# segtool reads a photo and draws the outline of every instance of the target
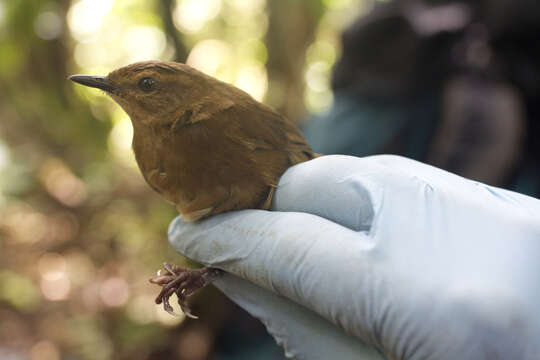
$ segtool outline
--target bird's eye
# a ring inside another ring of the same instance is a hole
[[[150,92],[154,90],[155,88],[156,81],[152,78],[148,77],[141,79],[138,84],[139,89],[140,89],[145,92]]]

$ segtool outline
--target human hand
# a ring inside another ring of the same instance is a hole
[[[341,156],[325,156],[290,168],[282,177],[275,195],[273,211],[247,210],[222,214],[195,224],[174,220],[169,229],[170,243],[181,253],[203,264],[223,269],[229,274],[214,283],[224,293],[264,323],[289,356],[301,359],[381,359],[385,356],[394,359],[534,359],[540,351],[540,314],[538,307],[540,296],[537,275],[540,271],[540,201],[515,193],[483,185],[417,162],[396,156],[376,156],[364,158]]]

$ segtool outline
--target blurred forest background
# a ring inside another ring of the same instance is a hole
[[[540,85],[538,38],[539,6],[535,0],[424,0],[289,0],[0,0],[0,359],[27,360],[93,359],[284,359],[283,352],[269,337],[262,326],[212,288],[193,298],[193,311],[201,317],[200,321],[171,316],[153,303],[158,288],[147,281],[163,261],[188,265],[188,261],[173,251],[166,239],[167,225],[177,213],[144,183],[131,152],[132,125],[124,112],[101,92],[72,84],[66,76],[77,73],[104,75],[116,68],[139,60],[158,59],[185,62],[224,81],[232,83],[298,122],[306,118],[305,133],[316,152],[361,155],[390,152],[421,160],[474,179],[540,196],[540,127],[538,122]]]
[[[340,30],[357,15],[373,5],[371,0],[311,0],[283,1],[247,0],[43,0],[0,0],[0,359],[56,360],[61,359],[245,359],[285,358],[259,323],[250,319],[213,289],[194,299],[193,311],[202,318],[196,321],[168,315],[153,302],[159,288],[147,282],[164,261],[181,264],[186,261],[169,246],[166,237],[168,223],[177,213],[145,184],[135,164],[131,150],[131,124],[125,113],[101,92],[74,85],[65,78],[71,73],[106,74],[113,69],[140,60],[156,59],[182,61],[241,88],[297,119],[308,110],[321,111],[330,106],[329,70],[336,57]]]

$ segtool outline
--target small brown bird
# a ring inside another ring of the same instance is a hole
[[[125,110],[131,119],[134,131],[132,145],[138,165],[147,183],[168,201],[174,204],[184,221],[195,221],[227,211],[252,208],[270,209],[272,196],[282,174],[291,166],[316,157],[295,125],[269,107],[258,102],[246,93],[233,86],[206,75],[184,64],[171,62],[149,61],[135,63],[118,69],[105,76],[72,75],[70,79],[80,84],[102,89]],[[165,272],[150,280],[163,287],[155,302],[164,304],[165,311],[173,312],[168,300],[173,293],[177,293],[179,304],[186,315],[192,316],[185,299],[197,289],[205,286],[219,274],[220,270],[209,268],[194,270],[165,264]]]

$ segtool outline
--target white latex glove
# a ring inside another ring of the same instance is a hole
[[[263,322],[289,356],[300,359],[397,359],[540,359],[540,200],[471,181],[430,166],[398,156],[376,156],[364,158],[341,156],[325,156],[290,168],[282,177],[273,202],[273,211],[247,210],[223,214],[195,224],[174,219],[169,230],[170,243],[181,253],[198,262],[222,269],[229,273],[215,283],[226,295]]]

